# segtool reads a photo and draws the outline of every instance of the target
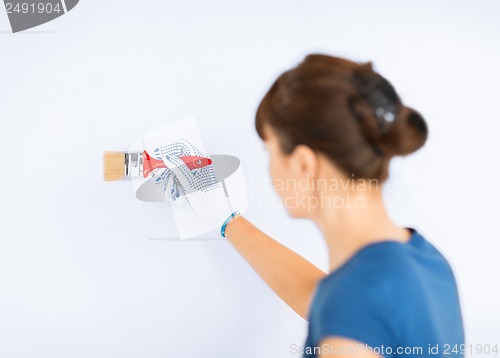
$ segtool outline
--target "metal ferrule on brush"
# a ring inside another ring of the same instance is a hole
[[[125,153],[125,177],[132,177],[143,176],[143,154],[141,153]]]

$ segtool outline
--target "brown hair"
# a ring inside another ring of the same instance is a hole
[[[256,128],[260,137],[264,140],[263,127],[267,123],[278,136],[281,148],[286,154],[290,154],[297,145],[304,144],[316,151],[322,152],[336,165],[348,175],[357,178],[385,180],[388,174],[389,160],[396,155],[405,155],[415,151],[424,145],[428,132],[426,122],[418,112],[404,105],[391,84],[383,77],[374,71],[371,63],[357,63],[343,59],[319,54],[311,54],[295,67],[285,72],[278,77],[264,97],[256,113]]]

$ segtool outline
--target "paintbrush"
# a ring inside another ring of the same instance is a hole
[[[167,168],[163,161],[153,158],[145,150],[142,152],[116,152],[108,151],[104,153],[104,181],[113,181],[121,179],[125,177],[142,177],[147,178],[152,171],[162,168]],[[181,156],[179,157],[191,170],[201,168],[212,164],[212,159],[199,156]]]

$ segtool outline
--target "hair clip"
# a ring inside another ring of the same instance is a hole
[[[380,107],[378,107],[375,111],[376,116],[381,119],[383,119],[388,122],[393,122],[395,118],[395,117],[394,113],[386,111],[384,108]]]
[[[401,101],[394,88],[386,78],[374,73],[354,73],[354,83],[359,92],[367,101],[372,108],[377,119],[380,129],[382,133],[386,132],[397,118]]]

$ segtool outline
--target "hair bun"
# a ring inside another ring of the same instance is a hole
[[[414,152],[423,146],[427,140],[428,130],[426,122],[420,113],[413,109],[405,106],[401,106],[400,113],[387,132],[380,137],[379,144],[381,150],[388,155],[406,155]]]
[[[377,154],[389,156],[410,154],[424,145],[428,132],[425,120],[418,112],[404,105],[392,84],[385,78],[373,70],[371,62],[369,62],[360,66],[358,70],[353,73],[353,83],[357,93],[351,98],[350,108],[359,121],[364,135]]]

